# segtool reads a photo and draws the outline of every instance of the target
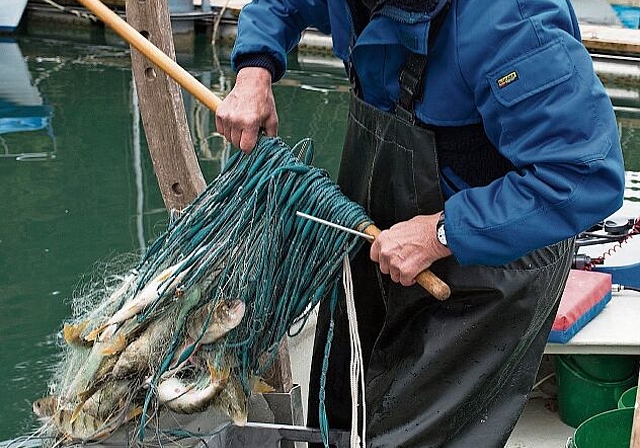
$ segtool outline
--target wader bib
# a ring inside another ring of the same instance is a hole
[[[396,447],[502,448],[518,418],[533,384],[571,262],[573,242],[565,241],[533,252],[516,261],[500,267],[460,266],[452,256],[437,262],[430,268],[451,287],[452,295],[447,301],[438,301],[419,286],[404,287],[391,281],[369,258],[369,247],[364,247],[352,262],[355,298],[365,366],[368,447]],[[372,220],[382,229],[420,214],[433,214],[442,210],[444,205],[439,176],[439,163],[458,168],[456,173],[472,186],[486,184],[504,174],[505,162],[488,141],[481,125],[452,128],[430,128],[410,123],[398,115],[379,111],[352,94],[347,132],[338,181],[347,196],[364,206]],[[349,429],[351,414],[349,375],[350,346],[346,307],[342,297],[337,306],[325,391],[328,422],[331,428]],[[318,427],[318,400],[321,368],[330,318],[329,304],[325,301],[320,305],[311,374],[309,398],[309,425]],[[494,159],[493,170],[470,167],[473,173],[459,173],[475,160],[486,161],[488,156]]]

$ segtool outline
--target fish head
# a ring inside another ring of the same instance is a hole
[[[227,325],[230,329],[234,328],[238,326],[244,316],[246,309],[245,302],[239,299],[235,299],[230,302],[226,303],[226,319]]]
[[[53,416],[56,412],[58,408],[58,401],[57,397],[53,396],[47,396],[34,401],[32,404],[32,409],[35,415],[39,418],[47,418]]]

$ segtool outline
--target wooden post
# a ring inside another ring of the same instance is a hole
[[[264,379],[267,383],[275,388],[277,392],[289,393],[293,387],[292,375],[290,361],[287,338],[286,335],[281,343],[272,367],[264,374]]]
[[[189,205],[206,186],[193,146],[189,130],[180,86],[132,46],[132,69],[138,95],[141,113],[155,172],[165,205],[169,211],[180,210]],[[175,50],[169,12],[166,0],[126,0],[127,22],[171,58],[175,61]],[[267,376],[276,391],[288,393],[293,387],[288,346],[285,339],[281,345],[275,361]]]
[[[631,439],[630,444],[630,448],[640,448],[640,378],[639,376],[638,385],[638,391],[636,395],[635,402],[635,409],[633,418]]]
[[[180,86],[167,75],[132,47],[132,68],[138,94],[141,113],[154,168],[165,205],[169,211],[181,210],[191,203],[206,186],[193,146],[189,130]],[[127,21],[152,43],[175,61],[175,52],[169,12],[166,0],[127,0],[126,5]]]

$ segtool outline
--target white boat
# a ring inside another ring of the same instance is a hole
[[[2,7],[0,7],[0,32],[13,32],[18,25],[25,9],[28,0],[2,0]]]

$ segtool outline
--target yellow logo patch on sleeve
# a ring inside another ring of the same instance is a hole
[[[511,71],[511,72],[502,77],[497,80],[497,84],[499,88],[503,88],[515,81],[518,80],[518,73],[515,71]]]

